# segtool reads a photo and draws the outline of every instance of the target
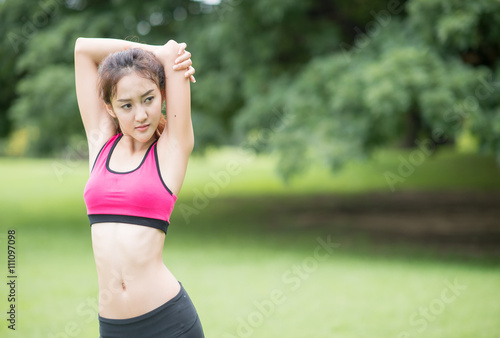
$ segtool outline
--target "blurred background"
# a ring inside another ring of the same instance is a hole
[[[192,111],[196,145],[167,236],[164,254],[165,263],[190,292],[208,337],[500,337],[500,24],[500,2],[492,0],[351,0],[223,0],[187,1],[0,0],[0,250],[6,255],[9,229],[16,230],[17,308],[16,331],[8,329],[7,257],[1,266],[5,282],[0,283],[1,337],[97,337],[97,281],[82,190],[88,177],[87,145],[76,101],[73,56],[74,42],[79,37],[119,38],[149,44],[164,44],[170,39],[187,42],[196,70],[197,83],[192,85]]]

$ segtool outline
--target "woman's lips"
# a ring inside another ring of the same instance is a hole
[[[139,131],[146,131],[148,129],[149,125],[150,124],[145,124],[143,125],[138,126],[134,129],[137,129]]]

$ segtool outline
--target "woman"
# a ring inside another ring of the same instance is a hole
[[[92,243],[97,269],[99,289],[99,328],[101,337],[204,337],[202,327],[195,308],[185,290],[163,263],[162,254],[164,241],[169,219],[185,175],[188,159],[193,148],[194,140],[190,111],[190,79],[194,82],[192,63],[185,44],[179,44],[172,40],[163,46],[154,46],[113,39],[96,39],[78,38],[75,47],[75,72],[78,103],[89,146],[90,176],[84,191],[84,197],[91,225]],[[166,105],[166,120],[161,111],[164,101]]]

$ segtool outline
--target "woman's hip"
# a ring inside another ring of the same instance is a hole
[[[195,307],[185,289],[179,282],[180,288],[179,292],[174,297],[158,307],[146,313],[135,317],[124,319],[112,319],[99,316],[100,338],[136,338],[170,337],[199,338],[204,337],[202,326]]]

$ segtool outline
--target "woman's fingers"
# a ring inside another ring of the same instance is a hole
[[[183,53],[184,51],[187,46],[187,44],[183,42],[181,43],[179,43],[179,48],[178,55],[184,54]]]
[[[185,73],[185,77],[187,78],[195,74],[195,68],[194,68],[190,66],[186,72]]]
[[[194,76],[193,75],[195,74],[195,70],[191,65],[185,73],[185,77],[189,79],[191,82],[196,83],[196,80]]]
[[[188,59],[180,63],[175,64],[173,67],[174,70],[179,70],[188,69],[192,64],[192,60],[190,59]]]
[[[175,64],[173,67],[174,70],[179,70],[188,69],[192,64],[192,60],[189,58],[191,57],[191,53],[187,51],[184,50],[182,55],[181,55],[175,60]]]
[[[183,54],[178,57],[175,61],[176,64],[180,63],[189,59],[190,59],[191,55],[191,53],[187,51],[184,51]]]
[[[179,49],[178,53],[179,57],[175,60],[175,63],[173,67],[174,70],[187,70],[184,74],[186,78],[190,78],[188,79],[195,84],[196,80],[194,76],[195,70],[192,66],[191,53],[185,50],[187,46],[186,43],[179,43]]]

